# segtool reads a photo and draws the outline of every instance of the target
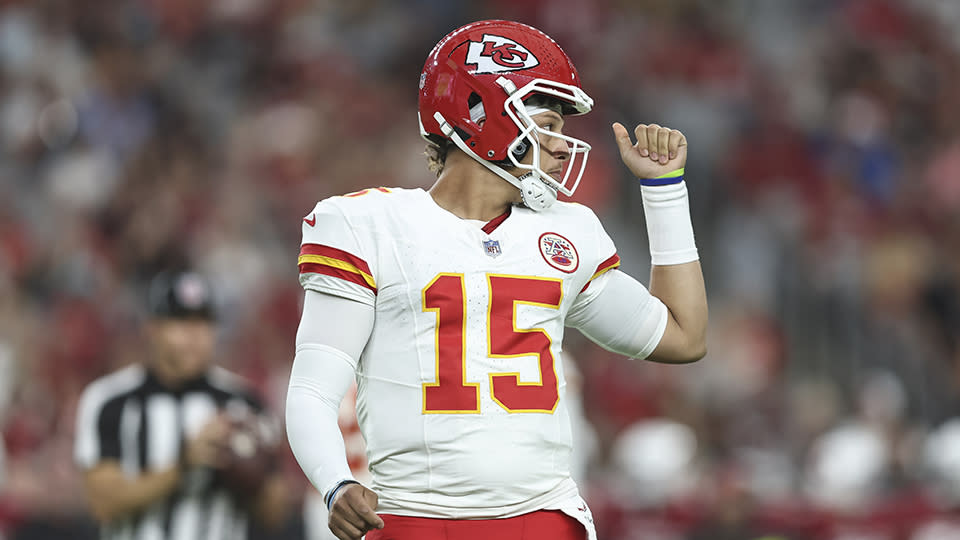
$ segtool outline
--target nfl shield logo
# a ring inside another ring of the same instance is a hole
[[[484,240],[483,244],[486,255],[495,258],[499,256],[502,252],[500,246],[499,241],[495,240]]]

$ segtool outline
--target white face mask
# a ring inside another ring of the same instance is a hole
[[[539,114],[552,111],[562,115],[562,108],[558,105],[553,108],[542,106],[525,104],[521,117],[535,127],[524,131],[512,142],[508,152],[512,161],[516,166],[526,169],[534,167],[512,181],[521,191],[523,201],[526,206],[537,211],[550,207],[557,199],[558,185],[553,177],[539,169],[539,133],[557,136],[557,134],[540,129],[532,118]],[[470,109],[471,120],[478,124],[485,119],[485,112],[481,101]],[[528,152],[533,152],[533,165],[520,164],[519,160]],[[572,167],[566,167],[567,175]],[[542,178],[549,178],[549,182],[542,180]]]
[[[533,210],[540,211],[547,209],[556,201],[558,192],[568,196],[573,195],[583,175],[591,146],[582,140],[541,129],[531,117],[552,109],[535,106],[527,107],[522,101],[522,97],[534,94],[540,94],[573,104],[574,108],[582,115],[592,109],[593,101],[583,90],[574,86],[536,78],[519,89],[508,79],[501,77],[496,81],[508,95],[504,103],[504,110],[521,132],[508,147],[507,156],[514,167],[526,172],[518,178],[498,165],[480,157],[467,145],[449,122],[438,111],[433,115],[443,134],[455,143],[459,149],[508,182],[520,189],[524,204]],[[540,136],[554,137],[567,142],[570,158],[565,166],[563,176],[559,182],[540,168]],[[513,152],[525,144],[532,153],[532,164],[522,164]],[[486,117],[482,102],[470,109],[471,120],[478,122]],[[427,133],[421,125],[421,133]]]
[[[547,209],[555,200],[558,192],[570,197],[576,191],[583,174],[591,146],[586,142],[576,138],[543,129],[537,125],[531,116],[552,110],[541,106],[528,106],[522,103],[521,97],[533,93],[560,98],[566,101],[585,104],[588,108],[592,106],[592,101],[580,88],[538,79],[513,92],[505,86],[510,96],[505,101],[505,109],[508,115],[520,129],[520,133],[508,148],[507,156],[515,167],[528,172],[520,177],[520,188],[523,195],[525,204],[535,210]],[[570,158],[565,165],[563,177],[559,182],[540,167],[540,145],[539,141],[541,136],[560,139],[567,143]],[[528,145],[532,154],[532,164],[520,163],[513,150],[522,145]],[[542,183],[544,190],[532,182]],[[527,197],[534,199],[528,202]]]
[[[550,111],[557,112],[558,114],[562,114],[562,108],[558,105],[554,108],[525,104],[524,107],[526,114],[532,118],[535,115]],[[477,104],[470,108],[469,112],[472,122],[478,124],[485,120],[486,114],[482,102],[478,102]]]

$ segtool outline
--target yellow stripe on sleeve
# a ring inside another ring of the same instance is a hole
[[[308,254],[298,256],[298,264],[308,263],[319,264],[335,268],[360,275],[369,286],[375,289],[376,285],[375,281],[371,275],[359,269],[351,263],[334,258],[320,255]]]

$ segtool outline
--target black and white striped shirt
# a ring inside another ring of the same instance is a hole
[[[84,391],[79,402],[76,433],[75,460],[82,469],[87,470],[106,460],[118,462],[127,476],[134,477],[143,472],[166,469],[180,462],[184,439],[196,433],[220,410],[239,414],[262,413],[262,407],[243,386],[239,378],[220,368],[212,368],[206,376],[175,391],[165,388],[142,365],[132,365],[94,381]],[[223,487],[212,469],[197,468],[185,472],[179,488],[169,496],[134,515],[103,525],[101,539],[108,540],[244,540],[247,534],[247,515],[233,495]]]

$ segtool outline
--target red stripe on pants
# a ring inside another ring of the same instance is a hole
[[[365,540],[585,540],[586,532],[582,524],[572,517],[559,511],[542,510],[510,518],[482,520],[457,520],[402,516],[380,514],[385,524],[384,530],[371,530],[365,535]]]

